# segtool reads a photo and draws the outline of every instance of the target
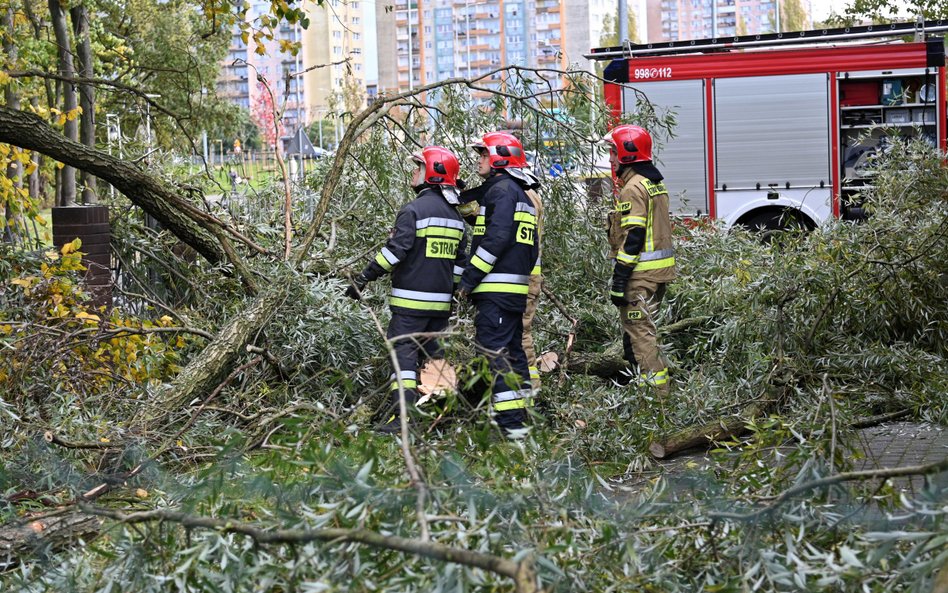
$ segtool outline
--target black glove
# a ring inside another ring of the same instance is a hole
[[[345,292],[345,296],[346,296],[355,300],[360,300],[362,291],[369,282],[363,271],[358,274],[350,279],[350,285]]]
[[[627,283],[631,275],[631,269],[626,266],[617,263],[613,274],[610,292],[610,299],[613,305],[620,308],[628,305],[629,303],[625,297]]]

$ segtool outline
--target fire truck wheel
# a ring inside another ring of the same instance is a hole
[[[754,232],[758,232],[762,243],[772,243],[778,239],[784,231],[804,231],[811,230],[814,226],[807,217],[789,209],[775,209],[762,212],[752,213],[737,222],[738,224]]]

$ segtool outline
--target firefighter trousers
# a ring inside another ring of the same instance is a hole
[[[487,357],[491,374],[491,408],[494,418],[498,425],[507,430],[523,428],[527,417],[526,410],[531,392],[529,370],[522,343],[523,335],[523,311],[507,311],[486,298],[475,302],[477,311],[475,317],[476,346]]]
[[[540,379],[539,370],[537,366],[537,359],[532,332],[532,326],[534,317],[536,312],[537,304],[542,288],[543,277],[538,274],[530,276],[526,307],[523,316],[523,334],[522,343],[528,365],[531,384],[532,389],[536,392],[540,389]]]
[[[392,372],[390,386],[390,404],[395,404],[395,413],[397,414],[398,392],[400,382],[404,390],[407,404],[411,406],[417,399],[418,371],[425,361],[444,357],[443,347],[436,337],[414,335],[418,334],[444,332],[448,324],[448,317],[413,316],[397,313],[393,313],[387,329],[386,337],[393,342],[398,368]],[[423,354],[425,359],[420,360]]]
[[[620,312],[623,330],[623,344],[625,357],[633,373],[638,372],[637,382],[641,385],[650,385],[665,393],[668,391],[668,372],[667,365],[659,347],[655,322],[659,306],[666,292],[667,284],[638,278],[631,278],[626,286],[626,298],[630,305],[620,308]]]

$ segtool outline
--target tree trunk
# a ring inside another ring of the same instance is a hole
[[[617,377],[624,371],[628,369],[628,365],[623,356],[621,349],[621,344],[610,346],[604,353],[588,353],[574,352],[570,353],[566,363],[566,372],[591,375],[609,379]]]
[[[187,366],[180,372],[173,382],[157,394],[158,409],[164,410],[166,415],[157,422],[164,425],[170,416],[211,392],[244,352],[244,346],[263,330],[281,304],[286,300],[293,282],[291,278],[272,279],[267,289],[255,298],[251,305],[230,319],[214,339],[199,355],[194,356]]]
[[[224,259],[223,249],[214,236],[199,224],[192,205],[178,195],[179,189],[152,176],[133,163],[125,161],[65,138],[35,115],[0,106],[0,142],[40,152],[56,160],[87,171],[108,182],[125,195],[136,205],[155,218],[180,240],[193,248],[209,261],[215,263]]]
[[[14,11],[12,6],[7,8],[3,15],[4,38],[3,45],[7,58],[7,63],[15,67],[18,57],[17,45],[13,42],[15,37],[14,20]],[[15,240],[13,229],[15,224],[12,204],[8,201],[5,208],[5,223],[3,227],[3,242],[11,243]],[[11,160],[6,171],[8,179],[14,180],[14,188],[22,188],[22,168],[16,160]],[[20,99],[12,84],[8,84],[4,89],[5,104],[12,109],[20,109]]]
[[[75,543],[77,539],[81,538],[87,541],[97,536],[101,528],[101,518],[79,513],[71,513],[63,515],[58,515],[27,522],[18,522],[0,526],[0,572],[14,568],[22,561],[29,558],[38,552],[47,554],[53,551],[57,551]]]
[[[742,411],[739,417],[724,419],[698,426],[686,428],[659,441],[653,441],[648,448],[650,452],[656,459],[664,459],[688,449],[699,447],[705,447],[712,442],[741,436],[747,432],[747,421],[758,416],[763,408],[755,402]]]
[[[72,51],[65,13],[62,8],[59,0],[48,0],[49,9],[56,40],[60,75],[67,78],[75,78],[75,73],[72,58]],[[61,190],[59,206],[70,206],[75,204],[76,198],[76,172],[72,166],[66,165],[61,170],[60,184]],[[72,83],[63,83],[63,112],[67,114],[73,113],[78,106],[75,88]],[[78,140],[78,123],[75,118],[67,118],[64,124],[64,134],[67,139],[74,141]]]
[[[77,48],[78,72],[81,78],[90,79],[94,77],[93,58],[89,29],[89,21],[88,12],[85,6],[78,5],[69,9],[73,25]],[[91,83],[79,83],[79,104],[82,110],[80,118],[80,142],[86,146],[94,149],[96,143],[95,132],[95,90]],[[97,204],[96,185],[96,178],[83,169],[80,173],[80,180],[83,187],[82,200],[84,204]]]

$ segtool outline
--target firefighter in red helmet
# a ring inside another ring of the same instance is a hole
[[[658,344],[655,318],[668,284],[677,276],[672,238],[668,195],[662,175],[652,160],[652,138],[645,129],[632,125],[619,125],[605,136],[603,141],[609,148],[613,175],[619,187],[618,197],[608,219],[608,234],[611,258],[615,261],[610,293],[611,302],[619,308],[623,330],[623,344],[625,357],[638,384],[650,386],[664,394],[668,392],[668,368]]]
[[[520,436],[525,427],[531,395],[530,367],[523,346],[523,319],[531,289],[531,274],[539,271],[538,211],[528,194],[537,187],[538,181],[529,171],[522,143],[508,132],[491,132],[470,146],[479,152],[478,173],[484,180],[481,185],[463,193],[461,212],[473,219],[473,234],[470,257],[461,279],[459,297],[470,295],[476,309],[475,326],[477,346],[487,354],[492,373],[491,388],[491,410],[495,421],[508,436]],[[509,379],[512,375],[519,378],[519,383]]]
[[[400,429],[398,387],[403,389],[409,407],[417,400],[419,358],[422,353],[429,359],[443,358],[443,351],[438,339],[429,336],[446,330],[451,311],[453,292],[460,279],[466,257],[464,223],[456,208],[459,202],[459,161],[453,153],[441,146],[430,146],[411,155],[410,160],[414,166],[411,183],[417,197],[399,211],[389,238],[375,258],[352,281],[346,292],[347,296],[358,300],[366,284],[387,273],[392,275],[390,305],[392,314],[386,337],[393,341],[398,367],[392,375],[390,386],[390,406],[394,413],[386,414],[386,422],[377,429],[382,432],[396,432]]]

